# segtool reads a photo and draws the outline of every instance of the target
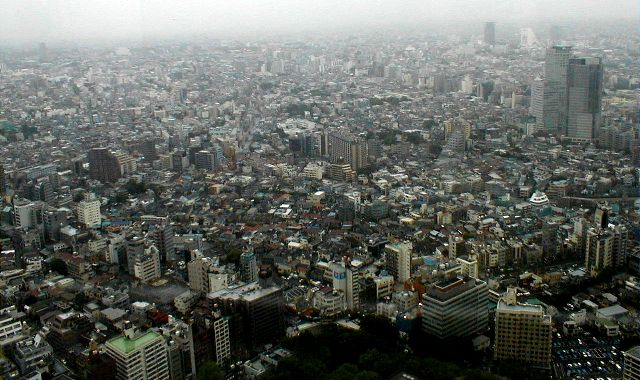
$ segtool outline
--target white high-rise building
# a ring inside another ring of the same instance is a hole
[[[149,248],[145,249],[143,254],[136,255],[133,267],[133,273],[136,278],[143,282],[150,282],[160,277],[161,273],[160,258],[158,249],[154,246],[150,246]]]
[[[333,280],[333,289],[335,290],[342,291],[345,295],[345,302],[347,309],[356,310],[360,307],[360,293],[361,289],[360,285],[361,275],[357,268],[351,266],[341,262],[339,263],[331,263],[331,267]]]
[[[96,199],[94,193],[85,194],[85,199],[79,203],[77,207],[78,221],[85,226],[90,228],[95,227],[99,227],[101,223],[100,204],[100,200]]]
[[[385,252],[386,266],[389,271],[396,279],[398,284],[404,284],[411,276],[411,265],[412,243],[408,241],[403,242],[391,243],[385,246]]]
[[[162,335],[152,330],[140,334],[136,334],[132,327],[126,330],[124,335],[111,339],[105,343],[105,350],[108,356],[114,359],[116,366],[116,372],[114,376],[116,380],[134,380],[142,379],[165,380],[169,379],[169,369],[167,355],[167,348],[165,340]]]
[[[545,111],[544,122],[548,129],[560,132],[564,132],[566,126],[567,106],[567,74],[569,61],[572,56],[572,48],[567,46],[554,46],[546,49],[545,62],[545,69],[544,97]]]

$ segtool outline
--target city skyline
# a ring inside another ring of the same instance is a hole
[[[395,3],[383,1],[371,2],[362,0],[342,1],[331,0],[319,2],[284,0],[227,2],[194,0],[184,1],[160,1],[138,0],[97,1],[27,0],[16,2],[4,1],[0,15],[0,46],[44,42],[49,43],[135,41],[151,42],[159,39],[188,38],[207,36],[223,38],[283,35],[290,33],[326,33],[332,30],[358,32],[382,28],[425,27],[437,29],[467,22],[480,22],[490,20],[499,24],[552,22],[569,23],[576,22],[587,23],[591,21],[635,20],[639,11],[637,2],[630,0],[614,0],[614,4],[593,0],[555,2],[550,0],[505,1],[491,2],[486,0],[426,1],[410,1]],[[585,15],[584,9],[591,10]]]

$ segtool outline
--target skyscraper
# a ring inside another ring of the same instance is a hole
[[[585,267],[588,272],[595,276],[605,269],[610,268],[623,266],[626,260],[626,254],[628,245],[629,235],[628,229],[622,225],[617,225],[605,228],[597,227],[589,229],[586,234],[585,251]]]
[[[357,171],[367,166],[367,145],[365,141],[357,137],[344,133],[331,133],[328,138],[329,150],[329,156],[331,163],[338,163],[349,164],[352,170]]]
[[[536,130],[545,130],[554,133],[558,132],[560,121],[560,101],[557,86],[551,85],[544,78],[536,78],[531,85],[531,99],[530,103],[529,114],[535,117],[535,122]]]
[[[121,177],[120,167],[117,158],[106,148],[95,148],[88,151],[89,173],[90,178],[104,182],[114,182]]]
[[[157,225],[154,234],[154,238],[155,244],[159,251],[160,255],[160,264],[165,265],[168,258],[174,261],[176,249],[174,239],[174,231],[172,226],[169,222],[164,222],[164,223]]]
[[[267,288],[263,288],[256,282],[233,287],[207,294],[208,299],[221,307],[224,315],[232,316],[230,336],[233,353],[245,350],[254,350],[267,343],[271,343],[275,339],[281,337],[284,332],[284,297],[282,289],[274,286]]]
[[[423,297],[423,308],[422,327],[424,332],[442,339],[453,336],[462,337],[484,333],[488,328],[488,288],[485,282],[468,277],[456,277],[429,285]]]
[[[408,241],[404,242],[400,242],[387,244],[385,247],[385,252],[386,266],[388,270],[394,277],[398,283],[402,284],[411,277],[411,256],[413,247],[411,242]]]
[[[551,361],[552,329],[551,317],[546,315],[542,306],[518,303],[515,288],[509,288],[505,296],[498,301],[495,319],[495,340],[494,355],[496,360],[514,360],[528,363],[536,367],[549,368]]]
[[[572,48],[568,46],[554,46],[546,49],[544,72],[545,70],[544,86],[542,94],[544,101],[543,125],[549,130],[554,130],[559,133],[565,133],[566,124],[567,94],[567,67],[572,55]],[[538,95],[540,93],[538,88]]]
[[[258,281],[258,270],[256,257],[254,252],[243,252],[240,257],[240,265],[241,279],[245,282],[253,282]]]
[[[345,294],[345,303],[347,308],[351,310],[357,310],[360,306],[360,293],[361,289],[360,284],[361,275],[358,269],[345,262],[338,263],[332,263],[331,265],[333,281],[333,289],[341,291]]]
[[[484,25],[484,38],[483,40],[485,44],[490,45],[495,45],[495,22],[485,22]]]
[[[101,221],[100,204],[100,200],[96,199],[95,195],[92,193],[86,193],[84,199],[84,200],[78,203],[77,209],[78,221],[82,224],[89,228],[100,227]]]
[[[124,335],[112,339],[106,342],[105,346],[106,354],[115,360],[116,364],[116,372],[114,376],[116,380],[151,379],[169,379],[169,370],[167,356],[167,350],[165,339],[157,332],[150,330],[144,333],[136,333],[133,327],[128,326],[125,330]]]
[[[590,58],[576,58],[569,61],[567,76],[567,137],[580,141],[589,141],[598,136],[599,129],[601,124],[601,105],[603,89],[603,67],[601,58],[595,57]]]
[[[140,152],[143,156],[145,161],[151,162],[157,160],[158,156],[156,149],[155,142],[153,139],[147,139],[141,143],[139,148]]]
[[[2,165],[0,165],[0,195],[2,195],[6,193],[6,182],[5,177],[4,166]]]

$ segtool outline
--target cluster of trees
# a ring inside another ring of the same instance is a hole
[[[383,105],[384,103],[388,103],[395,106],[399,105],[400,102],[409,101],[410,99],[406,96],[399,97],[389,96],[389,97],[383,98],[373,97],[369,99],[370,105],[372,106],[379,105]]]
[[[304,116],[305,112],[307,111],[311,112],[313,105],[310,105],[302,103],[289,103],[285,109],[285,113],[286,112],[293,116]]]
[[[125,188],[126,190],[129,194],[134,195],[140,194],[145,192],[147,189],[146,183],[142,181],[138,181],[131,179],[126,183]]]
[[[310,380],[317,379],[341,380],[352,379],[366,380],[387,379],[399,373],[403,372],[427,379],[496,379],[493,375],[481,371],[464,368],[452,363],[448,363],[432,358],[418,356],[402,348],[397,330],[386,317],[366,316],[362,318],[360,331],[349,330],[332,325],[326,326],[322,332],[316,335],[305,333],[284,342],[284,346],[291,350],[293,354],[280,362],[276,370],[266,375],[264,379],[271,380],[301,378]]]

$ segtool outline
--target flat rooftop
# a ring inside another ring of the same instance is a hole
[[[120,336],[112,339],[105,344],[109,346],[124,355],[126,355],[131,352],[137,349],[146,345],[161,335],[153,331],[150,330],[145,333],[133,339],[129,339],[128,337],[124,336]]]

